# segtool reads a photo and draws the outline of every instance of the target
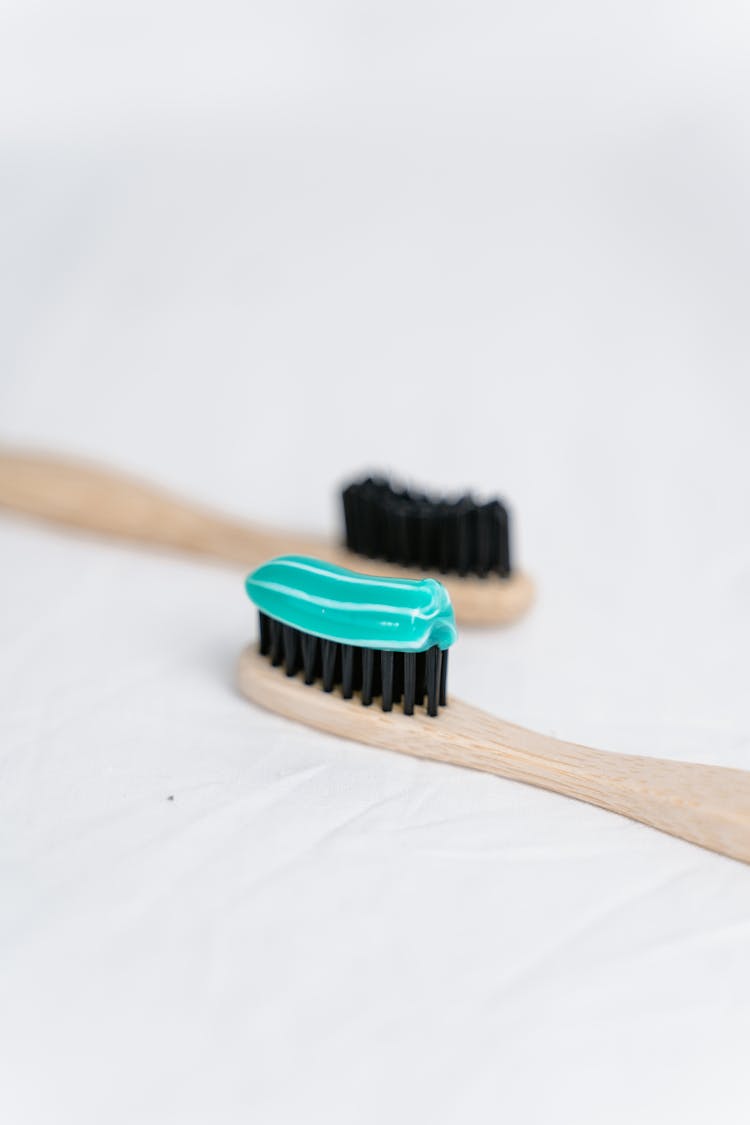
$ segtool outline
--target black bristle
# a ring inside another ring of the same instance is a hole
[[[316,677],[316,662],[317,650],[319,646],[318,638],[308,633],[300,632],[305,685],[309,685],[313,683]]]
[[[393,703],[396,704],[400,703],[403,693],[403,653],[394,653],[394,660],[393,691]]]
[[[415,704],[421,706],[424,700],[425,688],[425,652],[418,652],[416,656],[415,696]]]
[[[403,565],[410,557],[409,534],[409,516],[408,505],[401,503],[394,510],[394,536],[396,545],[395,556],[395,561]]]
[[[416,653],[405,652],[403,657],[404,665],[404,700],[403,709],[405,715],[412,715],[414,711],[415,697],[416,661]]]
[[[342,492],[347,547],[353,552],[407,566],[463,575],[496,573],[505,576],[511,573],[509,518],[506,506],[498,498],[480,505],[468,494],[453,500],[429,497],[420,492],[407,490],[380,478],[368,477],[348,485]]]
[[[448,659],[448,649],[444,649],[441,654],[440,678],[439,693],[439,706],[446,706],[447,702],[447,681]]]
[[[509,523],[507,508],[495,500],[492,505],[493,541],[493,550],[497,552],[499,573],[506,575],[510,572]]]
[[[345,523],[347,539],[346,542],[349,549],[354,550],[353,544],[358,541],[359,537],[358,531],[359,527],[359,507],[358,492],[356,486],[350,486],[343,490],[342,497],[345,515]]]
[[[433,646],[426,652],[425,674],[427,698],[427,713],[432,717],[437,716],[440,672],[440,650],[437,646]]]
[[[382,686],[381,663],[379,656],[379,650],[373,650],[373,656],[372,691],[372,697],[382,697]]]
[[[283,659],[283,628],[281,622],[273,618],[270,618],[271,639],[270,652],[271,662],[273,666],[277,666],[281,664]]]
[[[445,514],[439,525],[438,534],[438,548],[439,554],[438,567],[441,573],[446,573],[452,569],[451,549],[456,532],[456,528],[452,526],[452,522],[449,514]]]
[[[491,531],[490,516],[487,508],[482,508],[477,512],[476,553],[475,570],[481,576],[485,576],[490,568],[491,548]]]
[[[392,710],[393,700],[394,653],[389,651],[381,651],[382,710],[388,712]]]
[[[465,576],[470,568],[470,543],[472,504],[471,499],[465,498],[457,506],[455,521],[455,530],[456,568],[460,576]]]
[[[271,641],[271,633],[270,620],[267,615],[259,611],[259,648],[261,655],[268,655],[270,651]]]
[[[335,681],[336,658],[338,646],[336,642],[327,640],[322,640],[322,664],[323,690],[326,692],[332,692]]]
[[[432,542],[436,525],[428,505],[421,504],[416,507],[415,515],[417,548],[416,558],[419,566],[428,570],[434,557]]]
[[[374,653],[372,649],[366,648],[362,650],[362,681],[361,698],[363,706],[368,706],[372,703],[373,691]]]
[[[384,712],[390,712],[401,702],[404,715],[413,715],[415,708],[426,700],[426,711],[430,716],[438,715],[438,707],[446,705],[447,689],[447,653],[434,646],[424,652],[399,652],[361,647],[319,638],[260,612],[259,619],[261,654],[268,657],[273,666],[283,666],[287,676],[294,677],[301,670],[306,685],[320,681],[325,692],[331,693],[339,684],[344,701],[350,699],[359,692],[362,704],[368,706],[379,697]]]
[[[353,693],[354,671],[354,648],[350,645],[341,645],[341,652],[342,676],[342,692],[344,700],[352,698]]]
[[[359,647],[354,647],[353,656],[353,692],[361,692],[362,684],[362,657],[363,649]]]
[[[323,675],[323,643],[321,639],[318,639],[318,643],[316,645],[314,667],[314,680],[322,679]]]
[[[290,677],[295,675],[299,666],[299,634],[297,630],[284,624],[283,629],[286,674]]]

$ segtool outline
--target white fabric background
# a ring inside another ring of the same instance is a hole
[[[451,664],[453,691],[516,722],[604,748],[750,767],[747,673],[750,573],[748,252],[750,179],[748,19],[742,3],[520,4],[131,4],[121,7],[41,1],[0,7],[0,439],[95,456],[232,511],[295,527],[335,530],[339,479],[374,464],[426,483],[501,491],[514,503],[519,558],[540,583],[534,614],[504,633],[463,633]],[[3,517],[0,533],[0,1118],[9,1125],[372,1122],[747,1122],[750,1027],[750,873],[745,867],[594,809],[500,780],[338,742],[256,711],[233,690],[233,662],[254,628],[240,573],[66,536]]]

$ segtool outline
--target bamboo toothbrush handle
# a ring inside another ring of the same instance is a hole
[[[253,566],[282,551],[310,550],[310,540],[234,521],[133,478],[102,467],[57,457],[0,451],[0,505],[34,517],[122,539],[240,562],[246,566]]]
[[[386,714],[374,705],[366,708],[285,677],[252,647],[243,652],[239,668],[239,689],[253,702],[309,726],[373,746],[476,769],[540,787],[610,810],[701,846],[750,863],[750,773],[737,769],[605,752],[568,743],[515,726],[451,697],[436,719],[421,712],[407,717],[396,709]]]
[[[125,540],[189,552],[250,568],[280,554],[301,554],[322,558],[353,570],[384,575],[422,577],[422,572],[353,554],[340,545],[317,537],[237,521],[165,492],[147,483],[103,467],[67,459],[0,449],[0,506],[26,515]],[[533,584],[525,573],[516,571],[507,578],[433,574],[448,587],[457,617],[462,624],[479,625],[507,624],[522,616],[533,600]]]
[[[442,750],[454,760],[510,778],[530,783],[607,809],[727,856],[750,863],[750,772],[724,767],[600,751],[568,743],[509,724],[466,705],[459,705],[460,734],[455,729],[451,740],[442,731],[433,736]]]

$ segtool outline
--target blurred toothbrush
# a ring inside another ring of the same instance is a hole
[[[385,480],[369,477],[350,484],[342,492],[346,544],[235,519],[108,468],[55,455],[0,449],[0,506],[28,516],[127,541],[177,550],[252,567],[275,555],[291,553],[309,555],[372,574],[407,577],[428,576],[439,578],[448,590],[459,622],[469,625],[495,625],[511,623],[523,615],[533,601],[533,585],[529,577],[512,566],[508,508],[497,499],[479,505],[468,494],[454,500],[432,499],[428,495],[394,487]]]

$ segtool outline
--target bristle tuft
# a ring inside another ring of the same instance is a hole
[[[350,484],[342,492],[348,550],[373,558],[381,558],[393,563],[446,573],[508,576],[511,572],[509,516],[506,506],[498,499],[479,504],[468,494],[457,499],[435,498],[397,486],[381,478],[369,477]]]
[[[267,656],[273,666],[281,667],[290,679],[301,672],[304,683],[309,686],[319,682],[322,690],[330,693],[339,685],[344,700],[350,700],[359,692],[361,705],[369,706],[378,698],[384,713],[396,710],[401,703],[404,715],[413,715],[416,706],[420,706],[426,697],[426,711],[431,716],[437,716],[439,707],[446,705],[447,654],[435,646],[422,653],[399,652],[371,649],[324,640],[284,624],[262,612],[259,616],[259,647],[261,655]]]

